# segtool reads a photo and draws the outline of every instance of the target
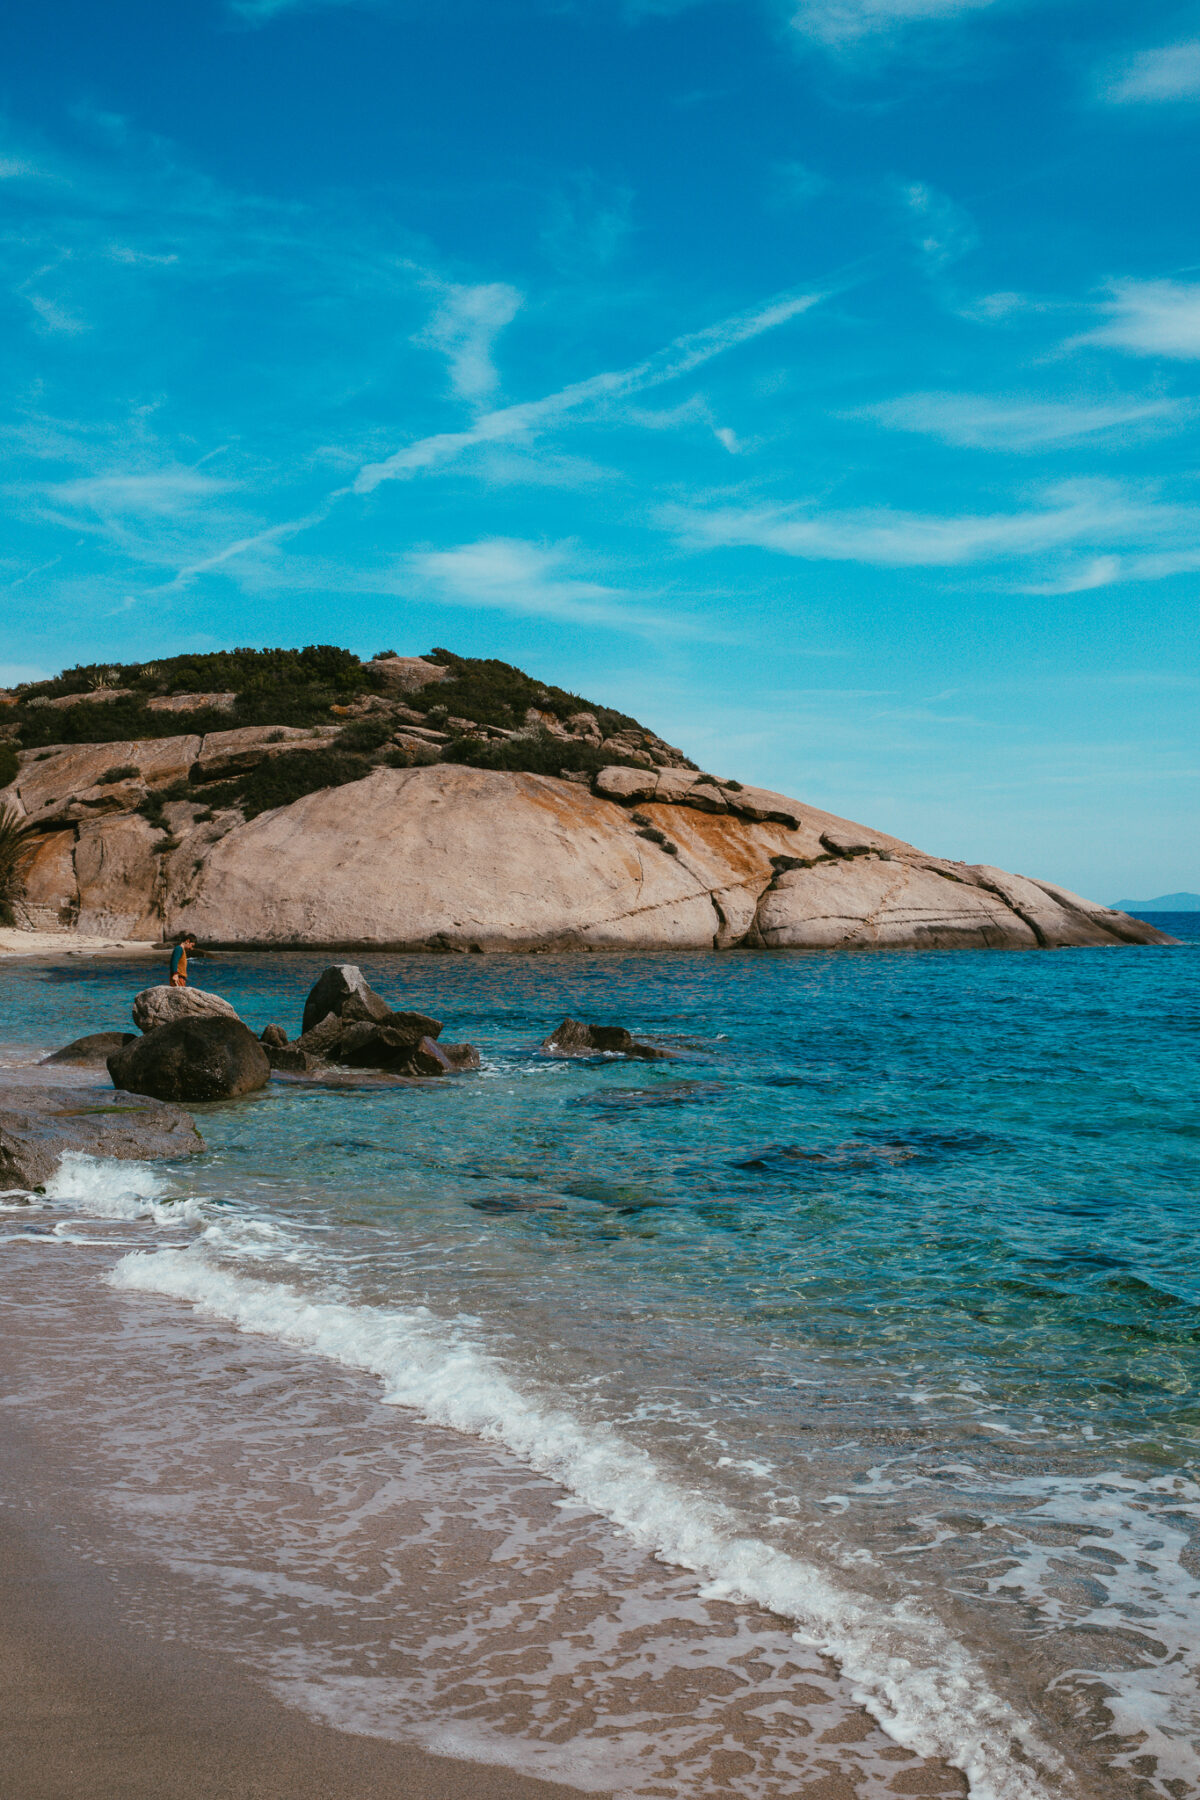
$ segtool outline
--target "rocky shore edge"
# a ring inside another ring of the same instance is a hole
[[[354,1075],[391,1083],[438,1079],[480,1069],[480,1053],[469,1043],[441,1043],[442,1022],[424,1013],[395,1010],[369,985],[358,966],[343,964],[327,968],[305,997],[300,1035],[292,1042],[281,1025],[269,1023],[257,1037],[223,997],[192,987],[153,986],[138,993],[131,1009],[136,1032],[105,1030],[84,1035],[45,1057],[41,1065],[106,1071],[112,1086],[36,1086],[28,1082],[0,1082],[0,1188],[14,1194],[44,1189],[67,1154],[144,1161],[190,1156],[205,1148],[194,1118],[182,1107],[236,1099],[263,1089],[273,1074],[344,1087]],[[539,1046],[549,1056],[617,1055],[640,1061],[673,1060],[675,1052],[636,1039],[626,1028],[565,1018]]]

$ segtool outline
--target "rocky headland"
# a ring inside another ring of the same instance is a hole
[[[1171,942],[1155,927],[1039,879],[934,857],[897,838],[779,794],[706,773],[638,722],[497,664],[437,651],[424,658],[384,653],[368,662],[319,646],[303,652],[231,652],[111,670],[80,670],[4,695],[0,715],[0,814],[21,830],[11,921],[34,933],[154,943],[188,930],[212,946],[330,947],[473,952],[624,949],[1053,947]]]

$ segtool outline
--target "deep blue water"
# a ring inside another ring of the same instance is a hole
[[[198,1111],[210,1154],[173,1177],[177,1193],[205,1195],[223,1214],[286,1221],[287,1251],[208,1240],[213,1262],[360,1305],[429,1310],[502,1364],[522,1392],[567,1405],[586,1428],[615,1427],[688,1493],[722,1502],[766,1541],[833,1572],[881,1607],[914,1597],[936,1614],[1007,1693],[1112,1794],[1198,1793],[1196,1664],[1200,1656],[1200,1232],[1198,1228],[1200,917],[1158,919],[1180,946],[1067,952],[361,958],[365,974],[395,1004],[432,1012],[484,1053],[484,1072],[447,1082],[336,1090],[278,1081],[248,1101]],[[7,965],[0,977],[0,1039],[12,1057],[124,1022],[146,964]],[[193,964],[194,982],[222,993],[257,1030],[274,1019],[296,1033],[305,993],[329,957],[219,955]],[[676,1050],[672,1063],[545,1059],[535,1047],[564,1014],[626,1025]]]

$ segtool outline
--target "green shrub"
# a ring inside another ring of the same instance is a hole
[[[364,757],[349,754],[336,748],[322,751],[298,751],[268,759],[247,774],[204,789],[202,795],[193,790],[194,797],[203,799],[210,808],[239,805],[248,820],[265,811],[288,805],[310,793],[360,780],[371,772],[371,766]]]
[[[97,785],[106,785],[137,778],[140,772],[136,764],[129,763],[118,765],[109,769],[97,778]]]
[[[19,757],[16,747],[11,742],[3,741],[0,745],[0,787],[7,787],[15,780],[19,771]]]
[[[24,887],[21,871],[22,860],[30,838],[29,827],[12,806],[0,807],[0,925],[12,926],[15,922],[14,906],[22,896]]]
[[[614,758],[585,742],[559,738],[544,729],[535,734],[502,740],[486,740],[465,735],[452,739],[442,752],[442,761],[489,769],[527,772],[556,776],[566,771],[594,774],[600,769],[613,764]]]
[[[376,715],[351,722],[340,731],[335,741],[338,748],[355,753],[367,754],[379,748],[390,739],[395,728],[392,721]]]
[[[620,728],[638,728],[636,720],[607,708],[597,706],[576,694],[539,682],[515,667],[495,659],[462,658],[440,647],[427,658],[452,671],[445,681],[429,685],[406,698],[414,708],[428,713],[435,708],[481,723],[512,729],[523,727],[527,710],[533,706],[562,720],[583,710],[594,713],[604,736]]]

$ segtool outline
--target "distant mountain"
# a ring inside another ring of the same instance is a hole
[[[1179,892],[1144,900],[1120,900],[1112,903],[1113,909],[1139,916],[1147,912],[1187,912],[1200,911],[1200,894],[1188,892]]]

